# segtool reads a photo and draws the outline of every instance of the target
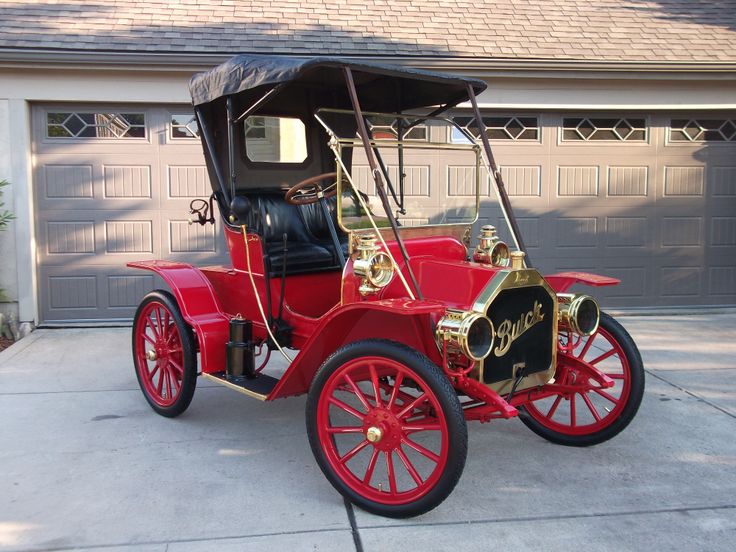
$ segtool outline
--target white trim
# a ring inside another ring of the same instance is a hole
[[[14,221],[16,236],[16,268],[18,276],[18,293],[19,317],[21,321],[39,321],[37,294],[36,257],[36,242],[34,218],[34,202],[32,188],[32,178],[31,113],[30,104],[22,99],[10,99],[9,104],[9,125],[12,130],[13,139],[10,144],[11,174],[14,190],[16,220]]]

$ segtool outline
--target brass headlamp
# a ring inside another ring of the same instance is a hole
[[[485,225],[481,227],[481,232],[478,238],[480,241],[473,253],[473,260],[477,262],[501,267],[505,267],[509,266],[510,260],[509,246],[496,235],[496,228],[492,225]]]
[[[582,336],[589,336],[593,334],[597,331],[600,319],[600,310],[598,304],[592,297],[582,294],[573,294],[557,293],[559,312],[559,325],[563,328],[570,330]]]
[[[492,322],[483,314],[476,312],[448,309],[445,315],[441,318],[436,327],[435,333],[438,344],[441,348],[444,340],[450,349],[454,349],[459,351],[469,358],[476,361],[482,360],[490,354],[493,346],[495,334]]]
[[[387,253],[379,251],[376,242],[376,236],[372,233],[368,233],[357,236],[357,244],[355,248],[357,252],[357,257],[353,262],[353,267],[354,273],[363,279],[358,291],[363,295],[374,293],[388,285],[392,279],[394,274],[394,266],[391,258]]]

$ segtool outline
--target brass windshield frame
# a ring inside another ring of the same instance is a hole
[[[369,140],[368,146],[392,149],[449,150],[474,152],[475,158],[475,200],[473,217],[461,222],[451,222],[428,224],[400,228],[401,234],[427,234],[428,228],[431,233],[439,234],[442,229],[447,229],[451,235],[455,235],[459,238],[478,221],[480,214],[480,194],[482,155],[481,148],[467,132],[450,119],[442,117],[426,117],[419,115],[412,115],[391,113],[363,112],[367,116],[376,116],[408,119],[415,118],[423,121],[432,120],[442,122],[459,129],[468,139],[470,143],[462,144],[443,142],[395,140]],[[339,138],[325,121],[320,117],[320,113],[333,113],[353,115],[353,111],[336,109],[318,109],[314,115],[317,120],[327,131],[331,139],[331,145],[337,157],[342,159],[343,149],[348,148],[364,147],[363,141],[359,138]],[[345,188],[345,181],[341,162],[337,164],[337,218],[339,227],[345,232],[349,233],[358,232],[363,229],[351,228],[343,222],[342,194]],[[352,186],[348,184],[348,189],[352,191]]]

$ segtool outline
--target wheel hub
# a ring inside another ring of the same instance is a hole
[[[146,357],[149,361],[153,361],[157,360],[158,355],[157,355],[156,351],[152,350],[148,350],[146,353]]]
[[[387,409],[383,408],[375,408],[366,415],[364,420],[363,429],[366,439],[373,444],[373,446],[382,451],[389,451],[394,450],[401,445],[403,434],[399,420],[394,413]]]
[[[366,438],[369,442],[374,443],[379,443],[383,436],[383,432],[379,427],[371,426],[366,432]]]

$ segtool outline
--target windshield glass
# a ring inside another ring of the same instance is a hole
[[[488,193],[488,176],[480,167],[480,150],[474,142],[456,143],[453,137],[458,131],[451,121],[439,118],[424,119],[419,116],[365,113],[366,121],[376,159],[385,184],[390,209],[401,227],[452,224],[472,224],[477,218],[481,187]],[[316,116],[333,138],[333,144],[348,173],[340,181],[340,198],[338,212],[341,226],[346,230],[370,228],[371,224],[366,214],[366,207],[378,226],[389,226],[388,220],[376,189],[363,145],[356,132],[355,116],[352,111],[320,110]],[[338,172],[344,172],[338,165]]]

